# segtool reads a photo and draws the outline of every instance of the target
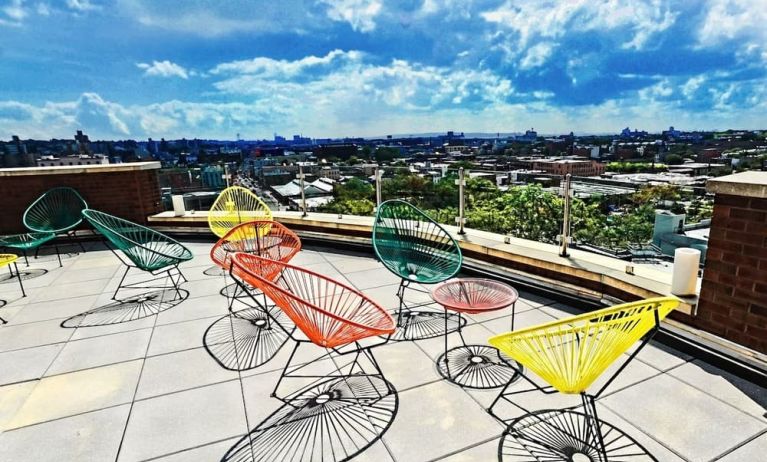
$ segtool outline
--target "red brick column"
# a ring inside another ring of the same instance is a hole
[[[147,224],[147,216],[162,212],[158,174],[160,165],[158,162],[74,167],[39,167],[16,169],[0,169],[0,235],[27,231],[22,222],[23,212],[35,199],[51,188],[62,186],[72,187],[80,193],[91,208],[106,212],[142,224]]]
[[[692,323],[700,328],[762,353],[767,353],[767,172],[745,172],[710,180],[707,186],[708,191],[716,194],[707,254],[697,314]]]

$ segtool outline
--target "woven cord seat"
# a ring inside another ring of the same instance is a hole
[[[57,234],[72,234],[74,230],[82,221],[82,211],[88,207],[87,203],[75,189],[68,187],[57,187],[47,191],[32,203],[25,211],[23,217],[23,225],[33,232],[45,232]],[[84,248],[78,240],[79,247],[84,252]]]
[[[584,420],[589,426],[588,441],[576,441],[587,452],[592,450],[599,456],[597,460],[607,460],[608,449],[601,433],[602,426],[596,412],[595,401],[655,334],[664,318],[680,304],[679,300],[672,298],[654,298],[619,305],[499,335],[489,339],[489,343],[539,376],[557,391],[567,394],[580,394],[585,414]],[[586,391],[608,368],[641,338],[645,337],[641,344],[595,394],[590,394]],[[493,409],[501,398],[513,403],[508,397],[521,392],[508,392],[509,383],[489,408],[494,416]],[[555,439],[567,433],[565,429],[551,428],[546,438]],[[510,426],[505,435],[520,435],[520,429]],[[541,441],[534,444],[522,444],[526,448],[540,447]],[[499,450],[502,455],[506,444],[503,438]],[[539,387],[528,378],[535,387]],[[543,445],[550,449],[551,445]],[[561,460],[554,458],[545,460]]]
[[[273,217],[270,209],[262,200],[248,189],[238,186],[232,186],[222,191],[208,212],[208,221],[210,230],[220,239],[236,226],[246,222],[257,221],[271,221]],[[267,231],[269,229],[261,229]]]
[[[461,250],[457,243],[446,230],[416,207],[403,200],[388,200],[379,206],[374,222],[372,242],[376,255],[386,268],[401,279],[397,295],[400,301],[397,318],[397,325],[402,328],[402,337],[406,339],[429,338],[442,335],[440,316],[436,317],[431,313],[412,313],[413,309],[420,305],[407,305],[404,300],[406,289],[419,290],[409,286],[411,283],[434,284],[447,280],[455,276],[461,268],[462,260]],[[459,327],[458,323],[454,323],[453,330]]]
[[[224,236],[218,240],[211,250],[210,255],[213,262],[224,270],[229,271],[231,264],[231,257],[237,252],[243,252],[256,255],[273,260],[288,262],[301,250],[301,241],[297,235],[282,224],[268,220],[258,220],[241,224],[234,227]]]
[[[333,348],[349,344],[365,338],[393,333],[395,326],[393,320],[386,310],[377,305],[358,291],[332,279],[303,268],[245,253],[237,253],[233,258],[232,274],[263,292],[268,297],[285,313],[308,338],[312,343],[327,348]]]
[[[31,250],[36,250],[44,244],[55,239],[56,234],[52,232],[33,232],[20,234],[0,236],[0,247],[10,248],[20,250],[25,259],[27,268],[29,264],[27,252]],[[58,246],[54,244],[60,266],[62,266]]]
[[[176,270],[179,279],[185,279],[178,268],[179,263],[193,259],[191,251],[178,242],[167,236],[151,229],[123,219],[92,209],[87,209],[82,212],[84,217],[103,235],[107,242],[111,244],[110,248],[127,267],[122,279],[112,298],[116,299],[117,294],[120,289],[136,286],[136,284],[122,285],[131,267],[155,274],[162,272],[167,272],[175,290],[180,297],[177,280],[172,277],[171,270]],[[120,257],[116,250],[120,251],[124,258]]]

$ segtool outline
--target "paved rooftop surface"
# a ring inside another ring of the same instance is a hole
[[[32,261],[31,270],[47,269],[47,273],[25,280],[28,297],[21,299],[16,281],[0,281],[0,299],[8,302],[0,314],[10,322],[0,330],[0,461],[136,461],[143,460],[186,461],[220,460],[235,443],[281,406],[269,395],[291,350],[288,344],[268,363],[249,370],[226,370],[221,364],[231,360],[224,354],[232,339],[218,338],[218,348],[203,345],[207,330],[215,323],[229,323],[226,298],[219,293],[227,283],[222,276],[208,276],[210,243],[188,243],[196,257],[182,266],[189,298],[161,313],[122,323],[84,327],[92,317],[77,315],[109,303],[123,270],[115,256],[92,243],[90,252],[66,256],[60,269],[51,255]],[[653,343],[641,352],[597,403],[601,418],[635,439],[660,461],[763,461],[767,450],[767,390],[741,380],[696,359]],[[440,378],[434,361],[443,351],[442,338],[391,343],[373,350],[386,376],[398,392],[399,406],[388,431],[354,460],[377,461],[498,461],[498,445],[504,426],[484,411],[499,390],[465,390]],[[343,278],[388,309],[396,306],[397,279],[371,257],[317,249],[301,251],[292,262],[332,277]],[[576,313],[573,308],[521,291],[516,321],[520,328]],[[470,318],[464,334],[469,343],[485,343],[489,336],[509,330],[510,310]],[[519,395],[519,404],[531,411],[579,405],[579,397],[533,392]],[[510,419],[523,414],[515,408],[502,408],[503,417]],[[458,343],[458,335],[450,335],[451,345]]]

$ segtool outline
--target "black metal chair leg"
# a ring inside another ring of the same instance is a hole
[[[18,278],[20,287],[22,292],[23,297],[26,297],[26,294],[24,289],[23,284],[22,278],[17,266],[16,262],[14,262],[14,266],[16,270],[16,274]]]
[[[114,293],[112,297],[112,300],[116,300],[116,297],[130,269],[130,267],[126,265],[126,269]]]
[[[25,248],[22,252],[25,260],[26,266],[29,267],[29,263],[26,249]]]
[[[57,244],[54,244],[54,245],[56,252],[57,257],[60,267],[63,267],[60,255],[60,252],[58,247]]]

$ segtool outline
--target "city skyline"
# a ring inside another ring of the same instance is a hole
[[[513,2],[506,0],[463,2],[433,0],[392,2],[381,0],[254,2],[178,2],[134,0],[70,0],[59,2],[0,0],[0,82],[0,138],[66,138],[80,128],[96,139],[188,138],[253,139],[302,133],[321,137],[374,136],[455,130],[470,132],[521,132],[532,127],[542,133],[612,133],[628,126],[658,133],[671,125],[684,130],[761,129],[767,113],[767,31],[763,27],[767,14],[757,0],[720,0],[685,2],[642,1]]]

